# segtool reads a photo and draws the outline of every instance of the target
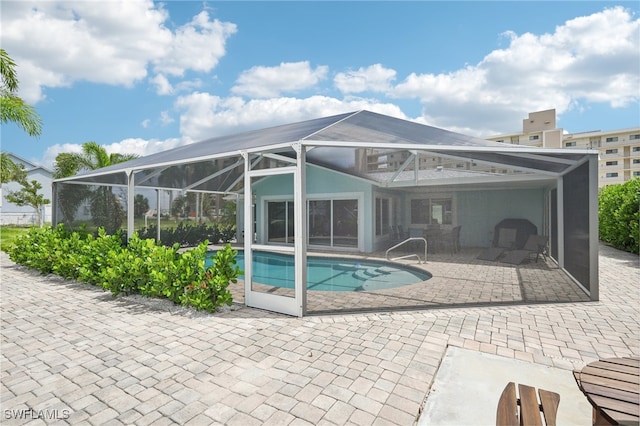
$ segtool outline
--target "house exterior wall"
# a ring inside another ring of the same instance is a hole
[[[488,247],[492,244],[495,225],[503,219],[510,218],[520,218],[530,220],[538,229],[538,234],[547,234],[543,228],[544,218],[544,189],[534,189],[490,190],[464,191],[456,193],[457,205],[457,225],[462,225],[460,239],[461,246],[474,247]]]
[[[373,186],[367,182],[339,173],[313,166],[308,165],[306,170],[307,176],[307,200],[322,199],[359,199],[359,214],[362,219],[359,225],[359,235],[362,240],[361,249],[365,252],[370,252],[374,250],[373,214],[371,206],[373,205]],[[266,243],[266,230],[264,229],[266,213],[265,202],[272,200],[293,200],[293,175],[277,175],[265,178],[253,185],[256,203],[256,228],[257,240],[260,245]]]
[[[37,225],[37,216],[32,207],[26,206],[21,207],[10,202],[5,198],[9,192],[21,190],[21,186],[16,182],[9,182],[2,185],[0,192],[0,224],[5,225],[9,224],[24,225]],[[15,156],[9,154],[12,160],[17,164],[22,164],[27,172],[27,181],[35,180],[42,184],[42,189],[38,192],[44,195],[45,199],[52,200],[52,173],[48,170]],[[43,210],[43,220],[50,223],[52,219],[51,210],[51,204],[47,204]]]
[[[522,218],[531,221],[538,229],[538,233],[545,234],[544,225],[544,200],[545,192],[543,188],[521,189],[507,190],[479,190],[454,192],[450,194],[454,204],[454,225],[462,225],[460,244],[464,247],[489,247],[493,239],[494,226],[504,218]],[[321,198],[353,198],[357,196],[361,199],[363,223],[360,227],[363,232],[363,251],[368,252],[378,251],[388,247],[390,240],[390,235],[375,236],[375,197],[387,197],[392,200],[391,224],[402,224],[407,228],[411,226],[407,215],[409,210],[408,204],[412,195],[400,190],[384,190],[360,180],[351,178],[345,175],[316,167],[307,166],[307,198],[311,200]],[[264,228],[266,212],[265,202],[272,200],[293,200],[293,178],[289,175],[279,175],[266,178],[255,184],[253,189],[256,199],[256,230],[258,243],[262,244],[266,243],[266,232]]]

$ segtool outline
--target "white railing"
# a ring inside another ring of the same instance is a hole
[[[426,263],[427,257],[427,240],[422,237],[410,237],[386,250],[385,255],[385,260],[397,260],[410,258],[415,257],[418,259],[419,263]],[[411,241],[420,241],[424,242],[424,260],[422,260],[418,254],[411,254],[403,256],[392,258],[394,259],[389,259],[389,253],[393,250],[402,246]]]

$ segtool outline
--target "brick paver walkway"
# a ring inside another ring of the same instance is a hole
[[[461,308],[369,314],[347,314],[293,318],[245,307],[216,315],[197,314],[177,308],[170,310],[130,298],[116,298],[93,287],[38,275],[14,265],[1,253],[1,400],[3,424],[42,424],[57,423],[101,425],[135,424],[322,425],[365,425],[378,424],[411,425],[417,416],[448,344],[567,369],[577,368],[600,357],[640,355],[640,273],[638,257],[602,246],[600,256],[601,302]]]

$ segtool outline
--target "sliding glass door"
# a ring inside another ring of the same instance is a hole
[[[324,200],[310,200],[308,209],[309,215],[309,245],[333,247],[359,248],[359,216],[358,199],[346,199],[342,200],[338,199],[330,200],[322,199]]]
[[[343,247],[358,248],[358,200],[333,200],[333,247]]]
[[[293,201],[269,201],[267,204],[267,240],[269,243],[290,244],[294,244],[294,206]]]

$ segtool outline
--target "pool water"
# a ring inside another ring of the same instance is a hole
[[[307,256],[307,290],[312,291],[369,291],[393,288],[421,282],[431,278],[431,274],[416,268],[384,262],[366,261],[359,261],[355,259]],[[294,288],[294,260],[292,255],[267,252],[253,251],[253,278],[254,282],[282,288]],[[237,258],[240,269],[244,270],[244,252],[239,250]],[[215,252],[210,252],[207,262],[207,266],[211,264]]]

